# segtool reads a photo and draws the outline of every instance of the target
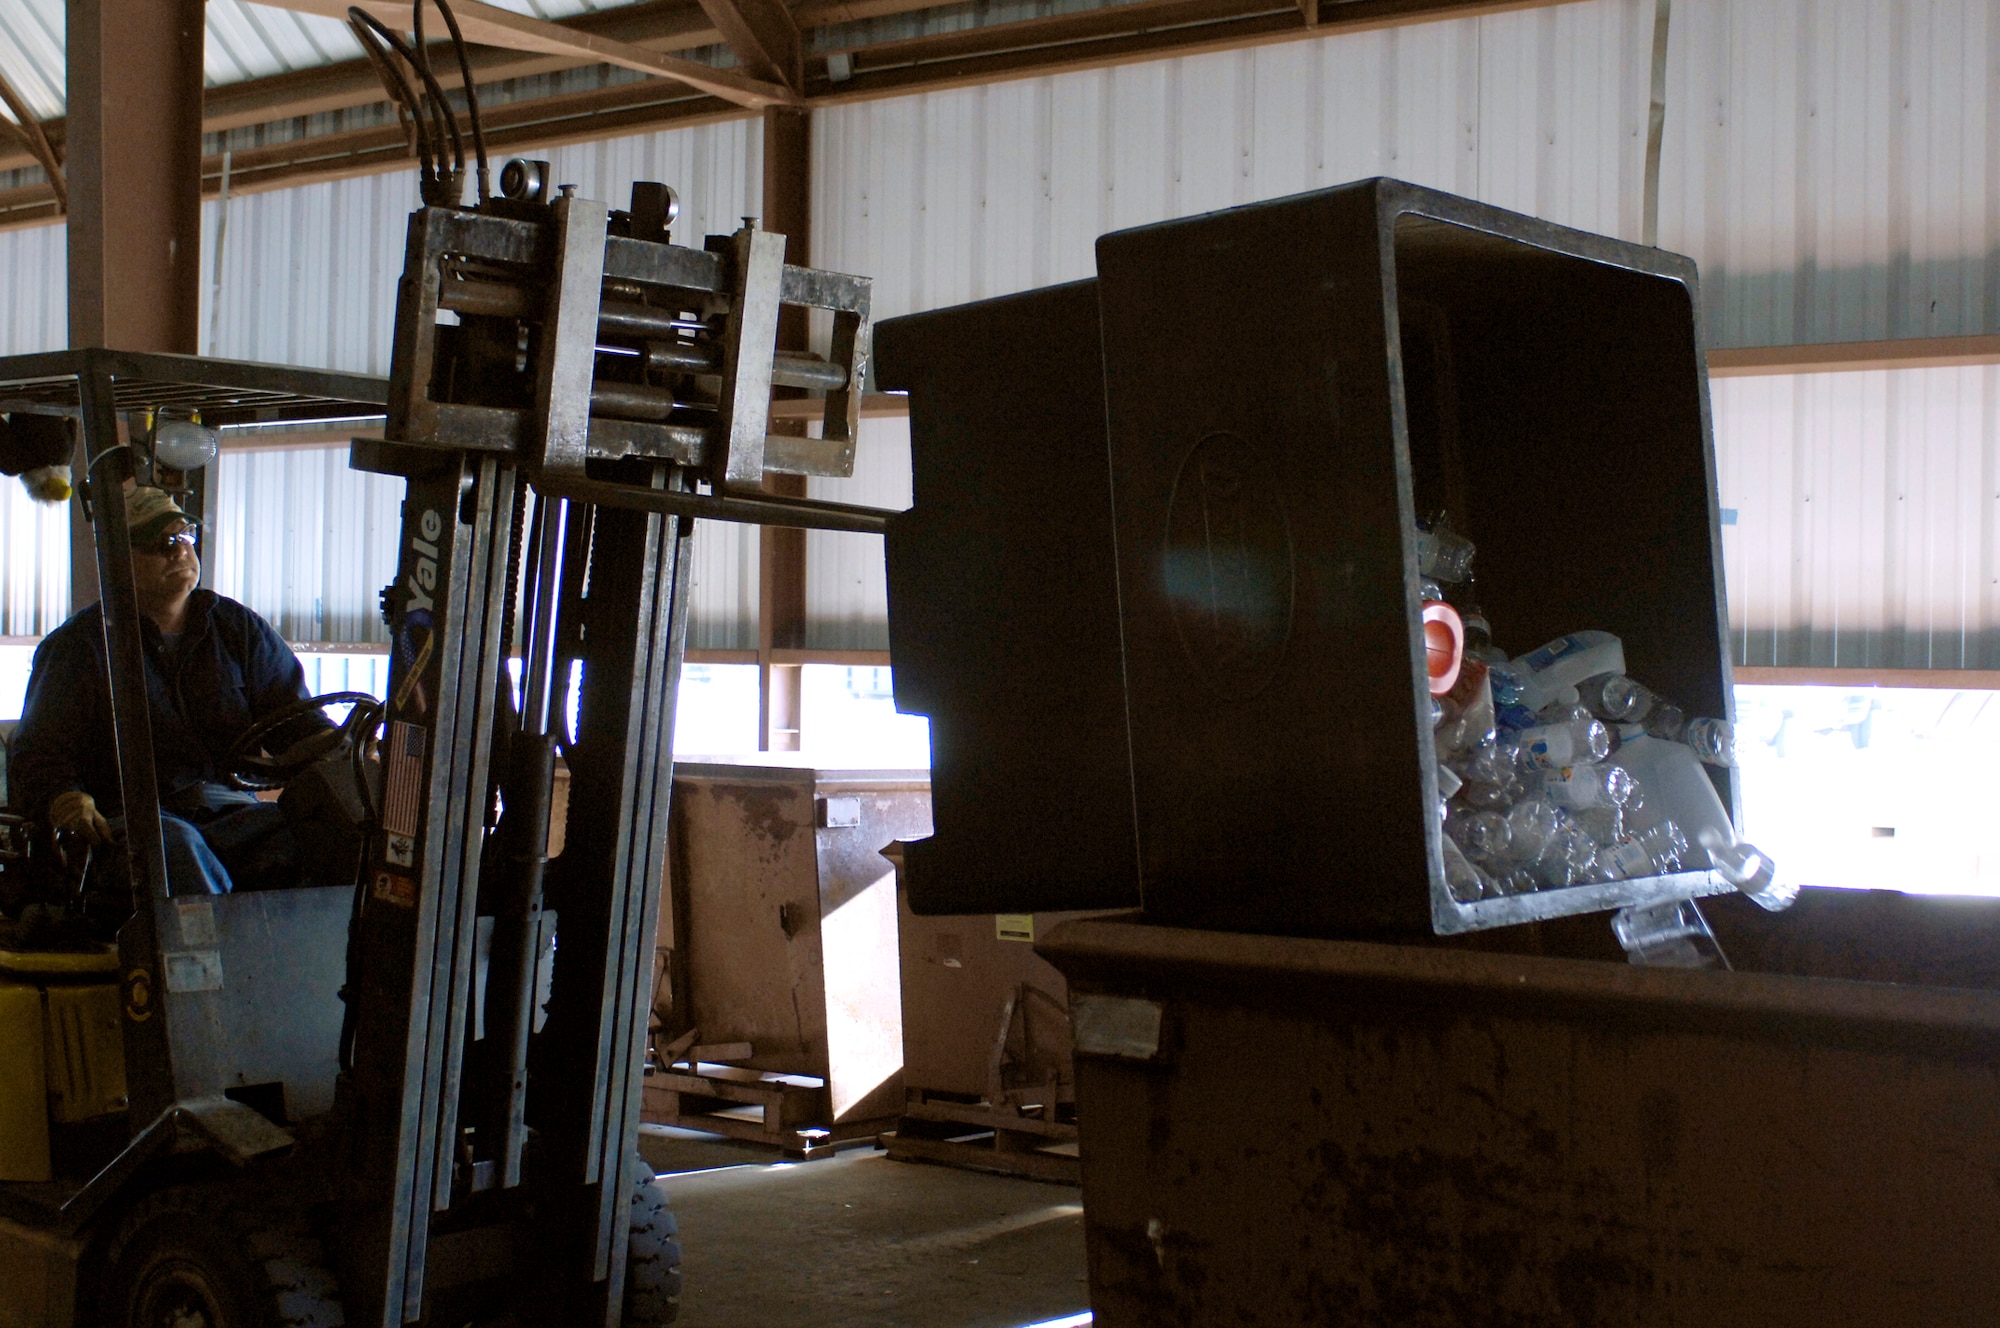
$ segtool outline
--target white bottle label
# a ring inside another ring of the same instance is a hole
[[[1564,766],[1547,774],[1544,781],[1544,793],[1548,800],[1556,805],[1574,810],[1586,809],[1612,805],[1606,793],[1600,771],[1593,767]]]
[[[1649,854],[1629,836],[1618,840],[1609,850],[1612,862],[1621,876],[1628,877],[1653,874],[1653,864]]]
[[[1574,750],[1573,738],[1566,728],[1557,725],[1522,731],[1519,740],[1521,750],[1532,764],[1544,770],[1555,771],[1570,763]]]

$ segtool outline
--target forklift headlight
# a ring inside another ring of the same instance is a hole
[[[219,448],[219,432],[211,427],[185,420],[170,420],[159,423],[153,444],[157,462],[176,470],[185,471],[199,470],[215,459]]]

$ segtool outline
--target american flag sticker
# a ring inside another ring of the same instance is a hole
[[[388,835],[412,837],[416,834],[428,731],[422,726],[394,720],[390,727],[382,828]]]

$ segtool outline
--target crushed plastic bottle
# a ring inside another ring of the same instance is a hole
[[[1525,762],[1543,770],[1553,771],[1568,766],[1587,765],[1602,761],[1610,754],[1610,737],[1603,724],[1595,719],[1583,718],[1525,729],[1517,738]]]
[[[1474,862],[1496,862],[1503,859],[1510,845],[1511,830],[1505,816],[1495,811],[1477,810],[1451,816],[1446,825],[1447,832]]]
[[[1463,904],[1471,904],[1489,895],[1499,893],[1485,873],[1467,858],[1456,842],[1447,837],[1442,840],[1446,885],[1454,901]]]
[[[1580,704],[1596,717],[1610,724],[1624,725],[1641,722],[1658,699],[1648,688],[1621,673],[1606,673],[1587,678],[1578,686]]]
[[[1612,921],[1613,934],[1627,954],[1628,962],[1635,965],[1692,968],[1727,969],[1731,966],[1693,899],[1626,907],[1615,914]]]
[[[1417,538],[1419,572],[1425,577],[1448,583],[1463,583],[1471,578],[1471,566],[1476,549],[1473,542],[1439,523],[1428,529],[1420,529]]]
[[[1571,810],[1569,814],[1574,822],[1598,845],[1600,861],[1605,859],[1606,851],[1616,845],[1624,835],[1624,821],[1623,808],[1614,805]]]
[[[1553,806],[1539,799],[1531,799],[1514,804],[1507,813],[1510,835],[1510,858],[1519,863],[1526,864],[1536,862],[1545,851],[1551,838],[1561,829],[1561,816]]]
[[[1579,697],[1578,684],[1595,675],[1626,671],[1621,639],[1608,632],[1591,630],[1570,633],[1513,661],[1513,669],[1519,681],[1520,703],[1531,711],[1538,711],[1556,699],[1575,705]]]
[[[1549,802],[1572,812],[1585,809],[1622,807],[1632,792],[1633,778],[1622,766],[1587,764],[1561,767],[1545,772],[1541,793]]]
[[[1668,875],[1679,871],[1689,846],[1679,827],[1669,819],[1645,830],[1622,835],[1601,854],[1621,879],[1650,875]]]
[[[1468,658],[1463,662],[1458,680],[1442,700],[1449,714],[1444,724],[1436,729],[1436,750],[1440,760],[1456,764],[1482,745],[1492,743],[1496,736],[1494,707],[1486,666],[1478,661]]]

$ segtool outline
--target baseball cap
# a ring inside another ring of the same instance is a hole
[[[136,487],[127,494],[127,515],[131,544],[137,548],[158,541],[172,522],[181,521],[193,527],[200,524],[182,511],[166,491],[153,487]]]

